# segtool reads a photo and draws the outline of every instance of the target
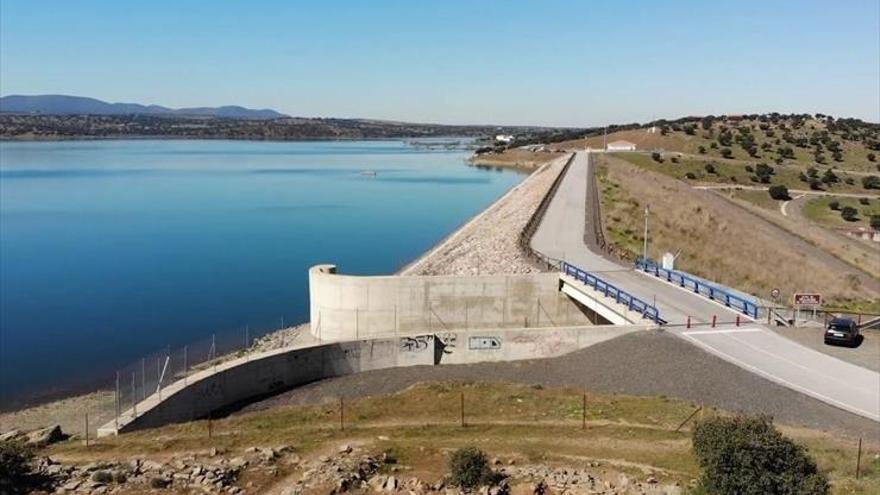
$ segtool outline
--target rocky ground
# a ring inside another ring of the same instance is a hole
[[[48,457],[39,457],[36,466],[38,477],[33,493],[98,495],[130,493],[227,494],[266,493],[272,495],[367,493],[401,493],[409,495],[437,494],[454,495],[469,493],[484,495],[569,493],[574,494],[642,495],[649,494],[680,494],[684,490],[679,482],[661,484],[649,469],[641,474],[626,474],[604,462],[579,460],[565,465],[528,462],[518,456],[505,459],[493,458],[490,463],[494,481],[490,485],[464,490],[451,484],[446,474],[433,479],[423,479],[412,473],[412,468],[399,462],[391,452],[372,452],[375,448],[345,444],[325,453],[301,455],[294,446],[251,448],[239,453],[224,452],[215,448],[171,457],[161,461],[136,457],[124,462],[91,462],[84,464],[58,462]]]
[[[400,275],[462,275],[528,273],[539,271],[525,256],[518,244],[519,236],[541,201],[564,166],[564,157],[555,160],[545,167],[539,169],[489,208],[421,258],[401,271]]]

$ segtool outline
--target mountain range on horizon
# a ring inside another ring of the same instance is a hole
[[[0,97],[0,113],[14,113],[60,115],[135,115],[173,116],[182,117],[186,116],[264,120],[283,118],[288,118],[289,116],[271,109],[251,109],[240,106],[230,105],[215,107],[197,107],[176,109],[158,105],[146,105],[135,103],[111,103],[94,98],[68,95],[8,95]]]

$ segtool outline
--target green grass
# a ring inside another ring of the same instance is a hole
[[[869,199],[869,205],[862,205],[858,199],[842,197],[821,197],[807,201],[802,210],[805,216],[811,220],[819,224],[832,227],[869,227],[870,215],[880,215],[880,197]],[[830,209],[830,202],[837,201],[841,210],[847,206],[855,208],[859,213],[857,221],[847,221],[843,219],[839,210],[837,211]]]
[[[768,191],[746,190],[736,190],[730,192],[730,195],[735,198],[743,200],[765,209],[772,211],[779,211],[782,201],[771,198]]]

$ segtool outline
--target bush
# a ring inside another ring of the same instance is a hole
[[[870,205],[870,201],[869,198],[860,198],[859,201],[860,204],[865,205]]]
[[[662,155],[658,152],[652,152],[651,156],[653,160],[659,163],[662,163],[663,161]]]
[[[28,447],[22,443],[17,441],[7,441],[5,442],[0,442],[0,493],[6,493],[13,494],[30,492],[29,488],[33,483],[34,474],[32,470],[33,451]]]
[[[880,189],[880,177],[876,176],[867,176],[862,178],[862,186],[866,189]]]
[[[786,186],[782,185],[774,185],[769,187],[769,193],[772,199],[777,200],[789,200],[790,198],[788,190]]]
[[[868,153],[867,156],[868,161],[874,162],[876,159],[876,155],[873,153]]]
[[[705,167],[706,172],[710,174],[716,174],[716,169],[713,163],[706,163],[704,169]]]
[[[453,453],[450,459],[450,475],[452,483],[463,488],[473,488],[483,483],[491,478],[491,472],[486,455],[480,450],[474,447],[466,447],[457,450]]]
[[[695,174],[691,172],[687,172],[685,175],[686,178],[690,180],[694,180],[697,178]]]
[[[733,156],[732,150],[729,148],[722,148],[721,151],[721,156],[726,159],[731,159]]]
[[[823,190],[822,183],[821,181],[815,178],[811,178],[809,183],[810,189],[820,191],[818,190]]]
[[[835,200],[831,200],[833,201],[829,202],[829,208],[836,211],[840,209],[840,205],[839,201]]]
[[[700,145],[698,149],[699,154],[706,154],[707,151],[705,147],[706,146]],[[870,158],[868,159],[872,161],[874,161],[870,159]],[[873,156],[872,154],[871,156]]]
[[[679,158],[675,156],[674,156],[670,158],[670,159],[672,163],[679,163]]]
[[[858,211],[853,207],[849,206],[845,206],[841,211],[841,215],[844,220],[851,222],[858,220]]]
[[[692,441],[694,453],[703,471],[700,480],[701,487],[706,491],[717,495],[751,495],[784,494],[825,495],[829,490],[828,480],[819,470],[804,448],[783,435],[774,427],[769,417],[751,417],[740,416],[732,418],[714,418],[698,423],[694,429]]]

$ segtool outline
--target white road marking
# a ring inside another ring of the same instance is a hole
[[[750,333],[763,332],[764,330],[757,328],[750,329],[739,329],[717,330],[691,331],[682,332],[683,335],[696,335],[719,334],[746,333]]]
[[[763,370],[734,357],[693,337],[685,335],[686,337],[698,346],[724,357],[731,362],[756,374],[763,376],[768,379],[810,396],[834,405],[842,409],[866,416],[876,421],[880,421],[880,416],[875,412],[871,412],[842,402],[786,380]]]

